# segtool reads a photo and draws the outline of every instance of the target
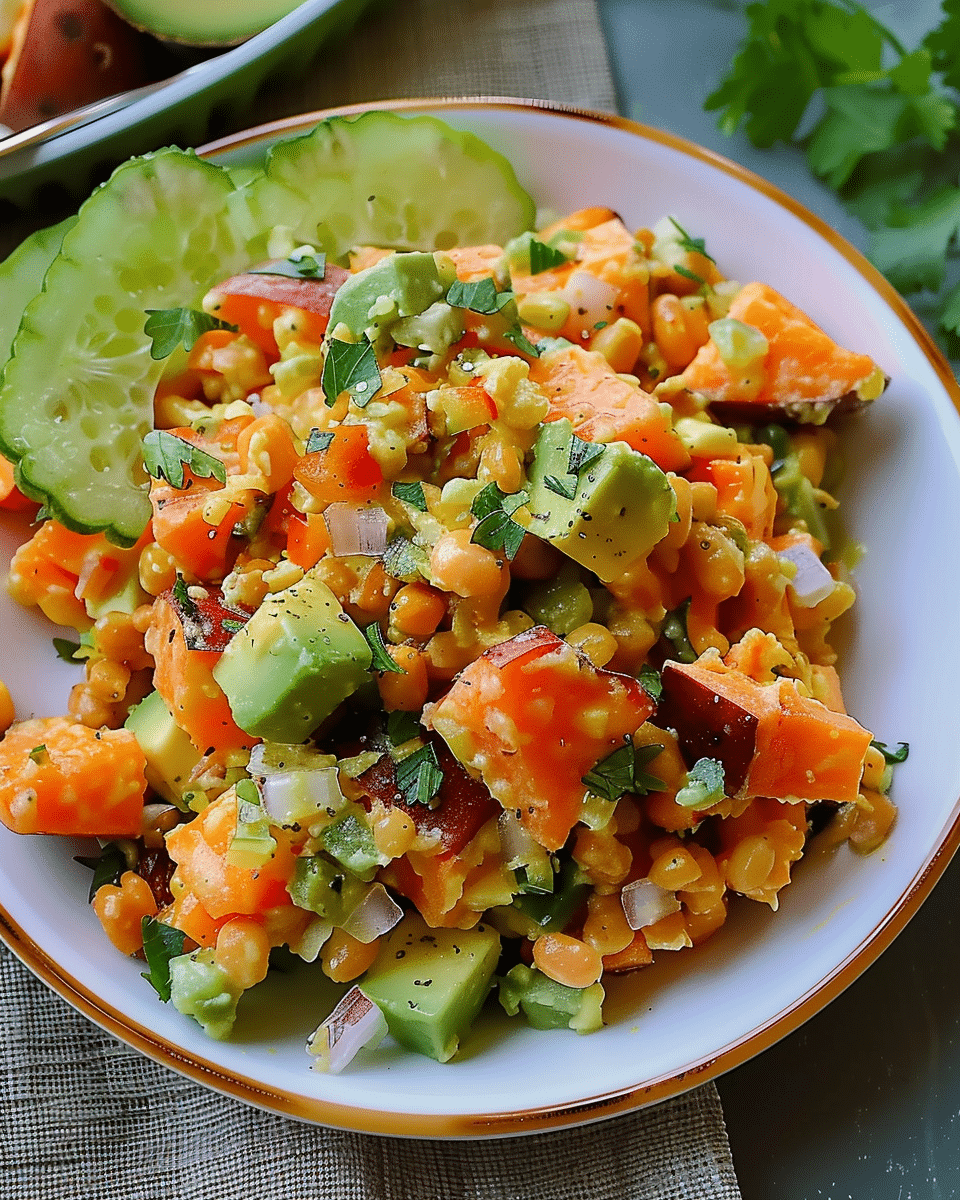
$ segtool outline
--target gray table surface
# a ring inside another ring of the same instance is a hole
[[[856,983],[799,1031],[718,1081],[743,1200],[940,1200],[960,1196],[960,961],[956,942],[960,862],[953,863],[924,907],[890,948]],[[748,167],[793,195],[863,250],[863,229],[845,213],[832,193],[811,177],[800,153],[788,148],[758,151],[743,136],[725,137],[701,105],[730,62],[745,26],[738,3],[713,0],[598,0],[624,115],[692,139]],[[936,0],[874,1],[868,5],[912,47],[939,17]]]

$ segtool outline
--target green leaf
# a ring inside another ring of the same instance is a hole
[[[415,803],[431,806],[438,794],[443,781],[443,773],[440,767],[434,746],[430,743],[426,743],[411,754],[396,762],[396,776],[397,786],[404,801],[409,804]]]
[[[141,975],[148,981],[164,1002],[169,1001],[171,992],[170,973],[170,961],[182,954],[186,936],[184,932],[148,916],[142,918],[143,948],[149,970]]]
[[[687,774],[686,784],[676,792],[676,802],[684,807],[695,809],[703,809],[720,802],[724,797],[725,782],[723,765],[719,760],[707,757],[698,760]]]
[[[587,467],[602,456],[606,448],[604,444],[583,440],[574,433],[571,439],[568,463],[568,470],[570,474],[577,475]]]
[[[305,449],[305,453],[317,453],[326,450],[333,440],[335,435],[333,431],[322,431],[317,428],[312,428],[306,443]]]
[[[935,292],[942,286],[945,274],[945,261],[949,250],[960,229],[960,187],[949,186],[940,188],[913,209],[902,208],[893,215],[898,224],[876,230],[871,239],[870,258],[895,286],[904,291],[914,291],[926,288]]]
[[[502,550],[510,560],[517,554],[525,532],[510,514],[527,500],[526,492],[506,494],[494,483],[486,485],[477,495],[471,506],[471,513],[479,519],[471,537],[471,542],[495,551]]]
[[[427,512],[427,504],[422,482],[418,481],[411,482],[394,482],[391,487],[391,493],[397,499],[418,511]]]
[[[203,333],[216,329],[224,329],[237,333],[238,327],[222,321],[202,311],[183,307],[164,310],[146,310],[147,319],[143,331],[152,339],[151,356],[154,360],[164,360],[182,345],[189,352]]]
[[[374,347],[364,336],[358,343],[349,343],[334,339],[330,341],[321,376],[321,383],[328,406],[332,406],[341,394],[347,392],[358,407],[364,407],[381,388],[382,382]]]
[[[63,661],[76,664],[81,663],[88,659],[93,651],[93,639],[91,631],[86,631],[77,643],[67,639],[53,637],[52,642],[58,657]]]
[[[649,664],[643,664],[639,676],[639,681],[644,690],[653,701],[658,703],[661,698],[663,689],[662,681],[659,672]]]
[[[812,170],[835,189],[840,188],[850,177],[860,160],[868,154],[888,149],[902,140],[901,125],[910,107],[910,100],[902,94],[868,85],[825,88],[823,94],[828,110],[814,130],[807,147],[807,159]]]
[[[571,476],[561,477],[550,475],[544,478],[544,484],[546,488],[563,497],[569,500],[574,499],[577,491],[577,481],[575,477]]]
[[[522,352],[532,357],[539,357],[540,352],[537,346],[528,339],[518,324],[505,331],[503,337]]]
[[[196,616],[197,608],[195,601],[190,597],[188,587],[182,575],[178,574],[172,590],[172,598],[184,616],[191,617]]]
[[[374,621],[363,630],[366,639],[372,650],[371,669],[382,672],[400,673],[405,674],[406,670],[401,666],[389,655],[385,643],[383,633],[378,622]]]
[[[898,764],[903,762],[907,759],[909,752],[909,744],[904,742],[898,743],[895,749],[891,750],[888,745],[879,741],[875,740],[870,744],[880,751],[883,756],[886,763],[891,764]]]
[[[185,467],[195,476],[205,478],[215,477],[221,484],[226,482],[227,473],[225,464],[219,459],[180,437],[165,430],[152,430],[143,439],[143,457],[145,469],[153,478],[164,479],[174,488],[181,489],[186,485]]]
[[[627,793],[643,796],[651,791],[663,790],[665,786],[663,781],[643,770],[644,766],[659,755],[664,749],[663,745],[657,744],[636,747],[628,740],[625,745],[598,762],[581,780],[591,792],[605,799],[615,801]]]
[[[422,734],[422,727],[418,718],[415,713],[402,710],[394,710],[387,713],[386,728],[387,737],[393,746],[399,746]]]
[[[91,869],[93,873],[88,894],[88,900],[92,901],[99,888],[105,885],[118,885],[122,875],[129,869],[126,856],[120,846],[113,842],[107,842],[97,856],[75,856],[75,861]]]
[[[681,236],[678,240],[678,245],[686,251],[699,254],[713,262],[717,261],[707,253],[705,246],[705,239],[701,237],[697,238],[692,237],[679,223],[674,217],[670,216],[669,220],[674,226]]]
[[[960,90],[960,0],[943,0],[941,7],[943,18],[938,26],[927,34],[923,44],[931,52],[934,69],[943,73],[944,84]]]
[[[388,544],[382,557],[383,569],[393,578],[410,582],[418,577],[429,578],[429,556],[426,551],[415,545],[408,537],[398,533]]]
[[[939,324],[942,330],[960,337],[960,284],[956,284],[947,294],[944,300],[941,312]]]
[[[673,653],[668,656],[684,663],[692,663],[696,661],[697,655],[690,642],[687,631],[687,616],[691,602],[690,597],[666,615],[660,629],[661,638],[668,642]]]
[[[565,265],[568,261],[567,256],[558,249],[532,237],[529,244],[530,260],[530,275],[536,275],[556,267]]]
[[[326,264],[325,255],[321,253],[313,253],[290,257],[258,267],[250,268],[248,274],[263,274],[305,279],[323,279],[325,272]]]
[[[451,284],[446,297],[447,303],[453,307],[463,308],[484,315],[492,315],[499,312],[515,299],[513,292],[509,291],[498,292],[495,281],[492,277],[485,277],[477,281],[467,282],[456,280]]]

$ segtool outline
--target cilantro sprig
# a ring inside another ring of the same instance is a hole
[[[203,333],[220,328],[237,333],[238,327],[218,319],[202,311],[184,307],[165,310],[146,310],[147,319],[144,325],[144,331],[151,340],[151,358],[158,361],[168,358],[181,346],[189,352]]]
[[[478,520],[471,536],[471,542],[491,550],[502,551],[511,561],[520,548],[525,532],[522,526],[511,515],[528,500],[526,492],[506,494],[494,483],[489,483],[477,494],[471,506],[471,512]]]
[[[321,383],[327,406],[333,406],[340,395],[346,392],[358,407],[365,407],[382,388],[382,381],[374,347],[364,336],[358,343],[352,343],[331,339],[329,344],[321,376]]]
[[[409,804],[415,803],[432,807],[437,799],[443,780],[443,774],[434,746],[428,742],[396,762],[396,780],[398,789],[404,801]]]
[[[610,801],[615,801],[625,794],[645,795],[649,792],[663,790],[665,786],[663,781],[644,770],[645,766],[665,749],[660,743],[636,747],[629,741],[600,761],[582,777],[582,781],[592,793]]]
[[[175,489],[184,489],[186,482],[185,469],[189,469],[193,476],[205,478],[212,477],[225,484],[227,473],[225,464],[219,459],[182,438],[165,430],[151,430],[143,439],[142,447],[145,470],[156,479],[164,479]]]
[[[719,113],[719,127],[729,135],[741,127],[758,148],[784,142],[804,149],[810,169],[836,191],[847,207],[869,230],[868,254],[875,264],[902,293],[921,297],[935,320],[951,356],[960,356],[960,284],[950,284],[948,265],[960,252],[960,183],[956,166],[960,153],[960,2],[943,0],[941,21],[913,49],[904,45],[891,30],[855,0],[766,0],[746,6],[748,30],[728,73],[705,101],[705,108]]]

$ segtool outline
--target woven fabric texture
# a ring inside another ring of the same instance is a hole
[[[717,1092],[711,1084],[649,1109],[580,1129],[476,1143],[392,1140],[303,1125],[214,1094],[139,1055],[80,1016],[28,973],[4,947],[0,952],[0,1200],[343,1200],[739,1200]],[[255,117],[265,120],[339,104],[420,95],[487,95],[524,96],[613,111],[615,96],[594,0],[379,0],[345,41],[327,48],[305,76],[266,97]]]

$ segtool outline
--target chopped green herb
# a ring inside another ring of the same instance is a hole
[[[648,664],[644,664],[639,675],[639,681],[644,690],[653,701],[658,702],[662,695],[662,681],[659,672]]]
[[[183,307],[165,310],[146,310],[147,319],[144,325],[144,332],[152,339],[151,356],[154,360],[162,360],[170,356],[181,346],[189,352],[203,333],[216,329],[224,329],[237,333],[238,327],[220,320],[202,311]]]
[[[399,760],[396,764],[396,775],[397,785],[404,801],[410,804],[417,803],[430,807],[438,794],[443,781],[443,773],[439,765],[435,749],[431,743],[426,743],[411,754]]]
[[[664,748],[660,743],[638,747],[628,740],[625,745],[597,763],[581,780],[591,792],[607,800],[615,801],[627,793],[643,796],[651,791],[663,790],[665,786],[663,781],[643,770],[644,766],[661,753]]]
[[[225,464],[219,459],[180,437],[165,430],[152,430],[142,439],[144,465],[148,473],[156,479],[165,479],[173,488],[182,489],[186,486],[185,469],[189,469],[192,475],[202,478],[216,478],[221,484],[226,482],[227,473]]]
[[[305,453],[315,453],[323,451],[327,449],[333,440],[335,435],[333,431],[322,431],[317,428],[312,428],[306,443],[305,449]]]
[[[574,499],[577,489],[577,481],[575,477],[571,476],[561,477],[551,475],[544,478],[544,483],[545,487],[557,494],[569,500]]]
[[[188,588],[186,583],[182,576],[178,574],[177,578],[172,590],[172,597],[175,603],[181,610],[183,615],[191,617],[196,615],[197,608],[196,604],[189,594]]]
[[[53,638],[52,643],[59,659],[67,662],[77,664],[81,663],[88,659],[93,651],[93,640],[91,630],[81,635],[79,642],[74,642],[68,639],[60,638]]]
[[[398,533],[387,545],[382,557],[383,569],[393,578],[410,582],[420,577],[427,578],[429,574],[429,556],[421,547],[417,546],[407,537]]]
[[[681,236],[678,240],[678,244],[684,249],[692,253],[697,253],[712,262],[716,261],[708,254],[705,247],[705,240],[702,238],[693,238],[679,223],[674,217],[670,216],[669,219]]]
[[[689,640],[687,629],[687,616],[691,601],[689,597],[675,609],[667,613],[661,626],[661,638],[668,642],[673,654],[669,656],[683,663],[692,663],[696,661],[697,654]]]
[[[331,407],[342,393],[347,392],[358,407],[364,407],[382,387],[382,381],[374,347],[364,336],[358,343],[351,343],[333,339],[329,345],[321,376],[321,382],[327,405]]]
[[[708,286],[706,281],[701,276],[685,267],[681,264],[675,263],[672,268],[676,274],[680,275],[703,286]]]
[[[401,666],[390,656],[385,645],[383,633],[378,622],[374,621],[362,631],[372,651],[371,669],[382,672],[401,673],[406,673],[406,669]]]
[[[401,710],[394,710],[387,713],[386,726],[387,736],[393,746],[402,745],[413,738],[421,735],[422,729],[420,722],[416,715],[412,712]]]
[[[35,763],[40,764],[46,761],[48,757],[47,748],[45,744],[41,744],[30,750],[28,757]]]
[[[519,324],[507,330],[504,334],[505,339],[522,352],[532,357],[539,357],[539,350],[537,346],[531,342],[522,331]]]
[[[446,300],[449,305],[470,310],[483,315],[492,315],[501,311],[504,307],[515,299],[513,292],[509,291],[498,292],[495,281],[491,276],[472,282],[454,281],[448,290]]]
[[[149,970],[141,975],[148,981],[164,1002],[169,1001],[171,992],[170,973],[170,961],[182,954],[186,936],[184,932],[148,916],[142,918],[143,948]]]
[[[568,258],[561,250],[535,239],[530,240],[529,246],[530,264],[530,275],[536,275],[556,267],[566,265]]]
[[[585,440],[573,433],[571,440],[568,464],[569,474],[577,475],[605,453],[605,445]]]
[[[512,512],[526,502],[527,496],[524,492],[505,494],[494,482],[485,486],[476,496],[471,507],[471,513],[479,519],[471,537],[473,543],[491,550],[501,550],[511,559],[516,555],[526,531],[512,518]]]
[[[393,482],[391,492],[395,498],[421,512],[427,512],[427,504],[422,482],[418,481],[411,482]]]
[[[230,618],[224,618],[221,623],[224,630],[235,634],[244,628],[244,622]]]
[[[896,747],[892,749],[886,744],[875,739],[871,745],[881,752],[887,764],[898,764],[903,762],[907,759],[909,752],[909,744],[904,742],[898,743]]]
[[[325,255],[320,253],[298,255],[262,266],[248,269],[250,274],[264,274],[305,279],[322,279],[325,273],[326,265]]]
[[[129,868],[126,856],[121,848],[114,842],[107,842],[97,856],[75,856],[75,861],[82,865],[91,869],[93,873],[88,894],[88,900],[92,901],[99,888],[107,884],[118,885],[122,876]]]

